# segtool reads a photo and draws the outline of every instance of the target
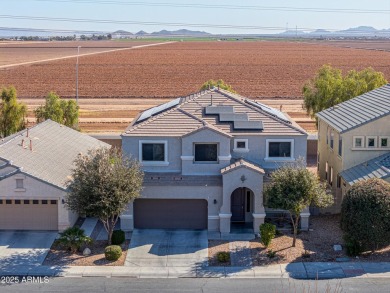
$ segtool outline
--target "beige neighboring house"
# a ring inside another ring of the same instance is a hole
[[[66,182],[70,179],[71,171],[74,166],[74,161],[79,153],[86,153],[90,149],[102,147],[109,147],[109,145],[98,140],[50,120],[47,120],[35,126],[0,140],[0,230],[57,230],[61,231],[74,224],[77,219],[77,215],[65,209],[63,199],[67,192],[67,186]]]
[[[371,178],[381,178],[390,182],[390,84],[382,87],[317,113],[318,121],[318,170],[320,178],[327,181],[335,197],[335,205],[325,211],[336,213],[340,211],[342,200],[347,190],[356,182]]]
[[[293,162],[300,157],[306,158],[307,142],[307,133],[285,114],[275,109],[236,94],[214,88],[176,99],[162,105],[143,111],[122,135],[122,147],[123,153],[139,159],[145,174],[141,197],[130,204],[127,211],[121,215],[121,226],[123,230],[144,229],[204,229],[224,233],[229,233],[239,230],[257,234],[267,214],[278,212],[265,209],[263,202],[263,184],[267,184],[271,172],[282,165]],[[307,210],[302,214],[301,229],[307,229],[309,214]]]

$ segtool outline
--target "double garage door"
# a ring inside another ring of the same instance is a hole
[[[134,227],[141,229],[207,229],[208,213],[207,204],[207,200],[191,199],[136,199],[134,202]]]
[[[30,200],[0,199],[0,230],[58,230],[58,200]]]

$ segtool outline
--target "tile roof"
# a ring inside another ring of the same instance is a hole
[[[306,135],[306,132],[296,124],[287,122],[245,102],[246,98],[226,91],[214,88],[210,90],[197,93],[181,99],[179,104],[138,123],[136,118],[121,136],[161,136],[165,137],[174,136],[182,136],[198,129],[206,125],[216,128],[229,135]],[[234,129],[231,122],[220,122],[217,115],[205,115],[204,107],[211,105],[211,100],[214,105],[233,106],[236,114],[247,114],[250,121],[262,121],[264,128],[263,130],[242,130]]]
[[[325,121],[339,132],[342,133],[390,114],[390,84],[384,86],[339,104],[335,106],[324,110],[316,114],[320,119]]]
[[[79,153],[86,153],[90,149],[102,147],[110,147],[109,145],[96,139],[50,120],[46,121],[36,125],[28,130],[28,138],[26,129],[0,142],[0,160],[6,164],[0,164],[0,172],[4,177],[5,170],[12,171],[12,169],[16,169],[21,172],[27,174],[44,181],[59,188],[66,189],[66,183],[74,166],[74,161]],[[30,139],[32,143],[32,152],[30,149]],[[24,147],[21,145],[24,139]]]
[[[385,154],[353,167],[343,171],[340,174],[344,179],[347,182],[351,185],[359,181],[372,178],[379,178],[384,179],[390,177],[390,152]]]
[[[240,159],[230,165],[222,169],[221,170],[221,174],[224,174],[230,172],[234,170],[242,167],[247,168],[254,171],[264,174],[265,173],[264,169],[263,169],[259,166],[249,162],[243,159]]]

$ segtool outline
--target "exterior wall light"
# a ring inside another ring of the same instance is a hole
[[[241,179],[242,183],[243,183],[248,179],[244,176],[246,175],[242,175],[240,179]]]

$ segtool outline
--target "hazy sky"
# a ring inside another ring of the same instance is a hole
[[[152,0],[146,1],[112,0],[1,0],[0,19],[0,27],[70,30],[89,30],[110,32],[120,29],[135,32],[142,30],[149,32],[165,29],[172,30],[183,28],[194,30],[202,30],[213,33],[273,33],[285,30],[287,26],[291,29],[299,28],[339,30],[363,25],[372,26],[378,29],[390,28],[390,0],[377,0],[373,1],[355,0],[337,0],[317,1],[297,0],[293,1],[279,0],[267,1],[255,0],[221,0],[205,1],[189,0],[185,1],[171,0]],[[89,21],[78,22],[70,21],[58,21],[58,18],[66,18],[90,20],[109,20],[105,23],[97,23]],[[49,20],[16,19],[21,16],[30,17],[57,18],[57,21]],[[205,24],[205,27],[193,27],[183,24]],[[148,22],[161,23],[151,25],[136,23],[139,22]],[[240,29],[236,26],[250,26],[255,28]],[[114,21],[126,21],[135,23],[115,23]],[[180,23],[184,25],[169,26],[169,24]],[[215,27],[228,24],[228,28]],[[188,5],[188,7],[177,7],[177,5]],[[298,11],[303,9],[314,9],[309,11]],[[327,9],[334,11],[328,12],[323,12]],[[214,8],[205,6],[215,5]],[[275,29],[264,29],[264,27],[273,28]]]

